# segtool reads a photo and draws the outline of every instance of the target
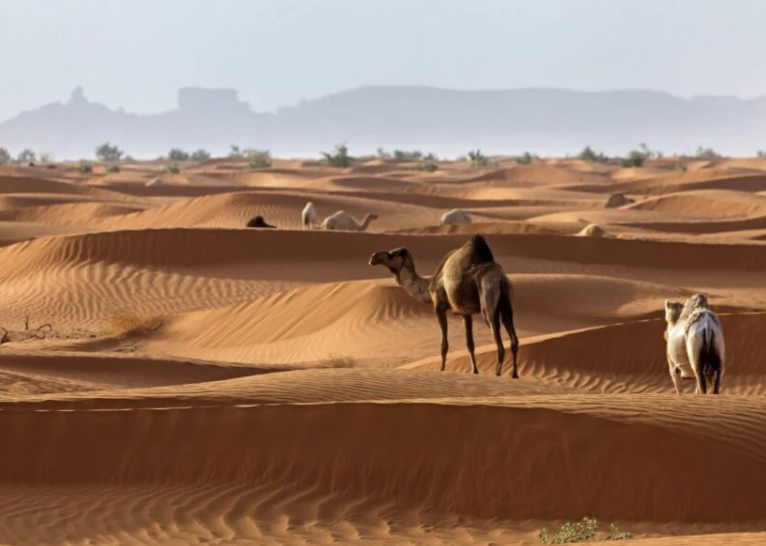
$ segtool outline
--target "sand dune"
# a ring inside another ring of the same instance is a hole
[[[162,161],[125,164],[120,173],[80,173],[75,162],[50,169],[13,166],[0,171],[0,335],[0,459],[0,544],[457,544],[536,544],[539,529],[590,516],[636,534],[635,544],[761,544],[766,528],[761,512],[766,441],[766,356],[759,340],[766,334],[766,245],[766,164],[762,159],[701,161],[653,160],[636,170],[572,159],[545,159],[521,166],[508,157],[485,169],[471,169],[466,162],[442,162],[432,174],[414,171],[415,162],[371,158],[346,169],[333,169],[313,160],[275,159],[273,169],[250,169],[245,158],[188,162],[161,187],[144,185],[162,171]],[[462,319],[449,317],[447,370],[440,373],[441,334],[432,306],[408,297],[385,268],[368,265],[372,252],[407,247],[421,276],[430,274],[447,252],[463,244],[471,234],[482,234],[513,284],[514,323],[521,338],[518,380],[511,380],[508,353],[502,377],[495,377],[496,347],[488,326],[477,316],[473,324],[480,375],[471,374]],[[693,382],[683,382],[684,395],[674,395],[663,342],[665,299],[682,300],[697,290],[707,293],[726,333],[727,367],[721,396],[693,396]],[[367,212],[379,215],[366,232],[302,230],[299,211],[311,200],[322,218],[342,209],[361,220]],[[470,224],[439,226],[440,215],[455,207],[471,214]],[[616,239],[572,237],[590,222],[616,234]],[[603,205],[612,193],[623,192],[637,202],[607,211]],[[260,213],[275,230],[245,229],[246,222]]]

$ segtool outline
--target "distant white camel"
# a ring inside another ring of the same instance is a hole
[[[302,217],[302,223],[303,229],[313,229],[317,223],[318,216],[316,212],[315,208],[312,202],[308,202],[302,211],[301,215]]]
[[[665,337],[667,343],[666,350],[670,374],[676,391],[680,395],[679,379],[696,379],[696,394],[706,394],[708,381],[713,384],[713,394],[719,394],[721,381],[725,371],[725,345],[722,327],[716,315],[710,308],[706,296],[696,293],[690,297],[684,305],[676,301],[665,300],[665,315],[667,326]]]
[[[459,209],[453,209],[443,214],[440,220],[440,225],[456,224],[460,224],[471,223],[471,218],[466,213]]]
[[[574,235],[575,236],[585,237],[616,238],[613,234],[605,230],[597,224],[589,224],[579,232]]]
[[[321,224],[321,228],[325,230],[338,230],[361,231],[365,231],[373,219],[374,220],[378,218],[378,216],[374,214],[366,214],[362,222],[360,223],[353,217],[348,214],[344,211],[339,211],[334,214],[326,218]]]

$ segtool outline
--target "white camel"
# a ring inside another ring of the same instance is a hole
[[[723,329],[716,315],[710,308],[706,295],[696,293],[690,297],[683,306],[680,302],[665,300],[665,316],[667,324],[665,335],[669,370],[676,392],[680,394],[679,379],[696,379],[696,394],[706,394],[708,381],[713,383],[713,394],[719,394],[721,381],[725,370],[725,347]]]
[[[321,224],[321,228],[325,230],[338,230],[361,231],[365,231],[371,222],[379,217],[375,214],[366,214],[362,222],[359,222],[353,217],[341,210],[326,218]]]
[[[471,218],[466,213],[459,209],[452,209],[442,215],[440,221],[440,225],[456,224],[460,224],[471,223]]]
[[[302,223],[303,229],[313,229],[317,222],[318,216],[316,211],[312,202],[308,202],[302,211],[301,215],[302,219]]]

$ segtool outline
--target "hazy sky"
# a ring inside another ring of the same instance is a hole
[[[744,98],[766,94],[766,0],[115,0],[0,0],[0,49],[3,53],[3,77],[0,86],[0,120],[54,100],[65,100],[76,85],[84,85],[87,98],[141,114],[174,108],[177,88],[189,85],[236,88],[255,110],[267,110],[354,87],[375,84],[420,84],[463,89],[551,86],[588,90],[632,88],[665,90],[683,96],[698,94],[734,94]]]

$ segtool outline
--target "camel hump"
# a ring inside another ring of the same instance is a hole
[[[472,236],[468,243],[470,247],[472,258],[476,261],[473,263],[481,263],[494,262],[494,256],[489,246],[483,236],[478,234]]]

